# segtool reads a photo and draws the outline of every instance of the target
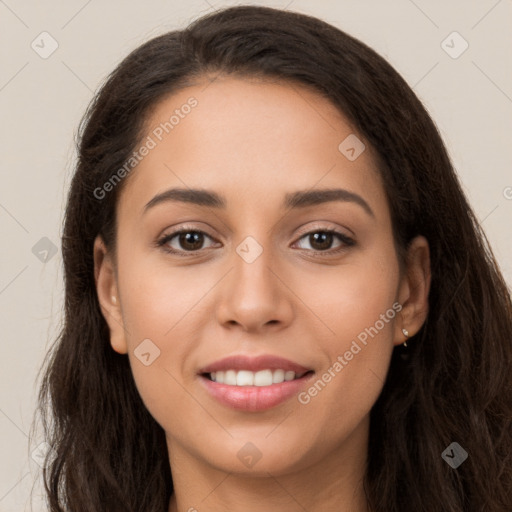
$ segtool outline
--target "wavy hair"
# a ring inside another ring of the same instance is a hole
[[[165,96],[212,76],[258,77],[311,87],[339,109],[374,149],[389,204],[399,260],[403,264],[408,243],[415,235],[425,235],[430,245],[432,279],[427,320],[409,344],[407,358],[395,347],[385,385],[371,412],[369,450],[364,486],[370,509],[375,512],[467,512],[512,510],[512,299],[486,237],[465,196],[437,128],[419,99],[392,66],[368,46],[333,26],[308,15],[264,7],[242,6],[227,8],[199,18],[183,30],[171,31],[148,41],[129,54],[107,78],[92,101],[80,124],[77,144],[78,158],[68,195],[62,238],[65,286],[64,324],[45,360],[38,407],[47,441],[54,448],[48,456],[43,477],[50,512],[95,512],[166,512],[173,489],[164,432],[146,409],[135,386],[127,356],[115,353],[109,345],[109,331],[100,309],[94,280],[93,241],[99,233],[110,251],[115,251],[116,229],[115,207],[126,179],[100,201],[94,194],[129,158],[142,137],[149,114]],[[457,469],[452,469],[440,455],[455,440],[470,454]]]

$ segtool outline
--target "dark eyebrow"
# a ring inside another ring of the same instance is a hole
[[[294,193],[286,194],[285,199],[285,206],[288,208],[302,208],[333,201],[350,202],[356,203],[364,209],[371,217],[375,217],[374,213],[366,201],[362,197],[357,194],[344,189],[315,189],[317,190],[303,191],[298,191]]]
[[[286,194],[284,204],[284,208],[291,209],[303,208],[324,203],[333,201],[352,202],[357,204],[363,208],[370,216],[375,217],[374,213],[368,204],[362,197],[357,194],[344,189],[316,189],[318,190],[300,191]],[[215,192],[202,189],[190,189],[174,188],[163,192],[152,198],[144,207],[144,213],[149,209],[161,203],[171,201],[176,201],[194,204],[200,206],[225,209],[227,205],[226,199]]]
[[[149,209],[163,202],[176,201],[195,204],[201,206],[225,209],[227,204],[224,198],[214,192],[200,189],[191,189],[173,188],[156,195],[144,206],[144,213]]]

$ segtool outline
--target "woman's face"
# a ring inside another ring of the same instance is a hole
[[[111,333],[111,344],[117,352],[128,354],[136,385],[149,411],[166,432],[171,459],[177,462],[185,456],[223,471],[264,475],[289,473],[344,456],[359,461],[367,444],[369,413],[383,386],[394,345],[404,343],[403,326],[413,335],[424,321],[427,290],[415,281],[428,257],[428,249],[419,237],[416,268],[401,275],[393,240],[389,206],[368,144],[327,100],[303,87],[241,79],[221,78],[182,90],[161,102],[150,116],[140,162],[129,177],[118,203],[117,255],[115,272],[99,238],[95,244],[99,296]]]

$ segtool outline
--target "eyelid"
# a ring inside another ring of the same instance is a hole
[[[353,232],[347,228],[344,228],[352,234],[347,234],[340,231],[340,227],[328,221],[324,221],[325,224],[320,223],[323,221],[317,221],[312,224],[308,224],[305,228],[301,228],[297,236],[300,238],[301,237],[312,232],[319,231],[333,231],[342,236],[348,238],[352,238]]]

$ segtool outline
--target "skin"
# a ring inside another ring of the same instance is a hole
[[[147,155],[128,178],[117,205],[118,224],[116,261],[97,237],[94,252],[98,297],[110,331],[112,349],[129,357],[136,385],[149,411],[165,431],[175,490],[168,511],[321,511],[359,512],[368,510],[362,486],[367,452],[370,410],[380,394],[394,347],[404,342],[403,326],[414,336],[426,319],[430,284],[429,242],[421,235],[412,241],[403,272],[399,267],[387,201],[369,144],[355,161],[349,161],[337,148],[350,133],[361,137],[330,102],[304,86],[227,77],[189,87],[164,99],[150,115],[147,135],[193,95],[199,104]],[[245,412],[228,408],[210,396],[198,380],[197,369],[236,352],[250,355],[271,354],[286,358],[315,370],[314,382],[346,352],[358,335],[377,321],[396,301],[403,307],[308,404],[301,404],[296,396],[267,411]],[[361,196],[373,210],[373,218],[357,203],[333,201],[294,210],[282,208],[285,193],[315,188],[344,188]],[[163,202],[143,213],[144,207],[154,196],[172,187],[211,189],[226,198],[225,210],[177,202]],[[186,224],[206,233],[193,252],[176,237],[168,245],[189,255],[185,257],[166,253],[155,241]],[[356,243],[331,256],[327,255],[345,244],[335,236],[323,246],[306,234],[334,229],[354,239]],[[142,340],[150,338],[161,354],[147,367],[133,353]],[[250,264],[235,251],[246,237],[251,235],[264,251]],[[255,444],[262,458],[249,469],[236,455],[247,442]]]

